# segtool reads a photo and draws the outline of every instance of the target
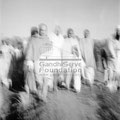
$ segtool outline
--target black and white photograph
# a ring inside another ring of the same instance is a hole
[[[120,0],[0,0],[0,120],[120,120]]]

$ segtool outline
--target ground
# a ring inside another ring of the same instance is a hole
[[[120,102],[120,95],[119,91],[116,93],[110,93],[106,88],[102,87],[104,89],[100,89],[99,84],[96,86],[95,84],[93,89],[91,92],[89,87],[85,85],[82,85],[82,88],[80,93],[74,93],[73,91],[69,91],[64,89],[61,90],[61,89],[57,92],[49,92],[48,97],[48,99],[46,103],[32,99],[32,103],[28,106],[24,108],[20,106],[21,102],[20,104],[17,100],[17,97],[18,93],[15,93],[8,91],[5,87],[3,91],[5,97],[4,104],[1,114],[1,118],[5,119],[6,120],[120,120],[120,106],[119,108]],[[94,79],[99,79],[97,80],[102,81],[103,77],[103,73],[99,72],[96,73],[96,78]],[[32,98],[32,96],[29,97]]]

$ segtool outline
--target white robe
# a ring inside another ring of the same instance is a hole
[[[64,39],[62,35],[61,34],[59,35],[58,36],[53,33],[52,34],[51,33],[49,37],[53,44],[53,53],[51,54],[53,54],[55,59],[61,59],[61,52],[64,41]]]
[[[68,66],[63,66],[63,69],[67,69],[68,70],[67,72],[66,81],[65,79],[67,87],[69,90],[71,80],[72,78],[72,74],[74,74],[73,77],[74,75],[73,81],[74,79],[74,83],[73,86],[76,91],[76,92],[80,92],[81,90],[81,74],[78,69],[80,68],[79,66],[75,67],[72,67],[68,64],[73,63],[77,63],[77,65],[80,61],[81,63],[81,55],[79,43],[77,39],[75,38],[66,38],[63,45],[62,54],[62,60],[63,64],[64,62],[66,63],[67,61]],[[74,54],[73,52],[75,47],[76,49],[77,47],[77,54]],[[72,72],[71,74],[71,69],[72,71],[75,70],[76,68],[77,72]],[[70,68],[70,73],[69,71]]]
[[[116,40],[115,42],[114,40],[114,47],[116,55],[116,66],[115,67],[117,68],[115,68],[118,73],[120,73],[120,42]]]
[[[117,85],[120,86],[120,42],[116,40],[114,42],[114,47],[116,55],[116,59],[115,70],[115,80],[117,80]]]
[[[0,82],[1,82],[9,88],[9,86],[11,83],[11,81],[8,77],[10,65],[12,58],[12,53],[14,53],[13,48],[12,50],[11,46],[3,45],[0,47],[0,51],[2,51],[2,55],[0,57]]]

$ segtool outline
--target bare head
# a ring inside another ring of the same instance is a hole
[[[120,40],[120,26],[119,26],[115,29],[115,33],[114,36],[115,40]]]
[[[47,25],[43,23],[39,25],[39,35],[42,36],[46,36],[47,34]]]
[[[55,26],[55,28],[54,32],[57,36],[61,34],[61,30],[60,26]]]
[[[38,28],[36,27],[32,27],[31,30],[31,36],[37,35],[38,33]]]
[[[87,29],[85,29],[84,32],[84,38],[89,38],[90,36],[90,31]]]
[[[120,27],[119,25],[116,29],[116,33],[120,35]]]
[[[68,38],[74,37],[74,33],[73,29],[69,28],[67,32],[67,34]]]

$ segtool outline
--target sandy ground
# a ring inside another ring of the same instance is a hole
[[[119,104],[120,106],[120,102],[119,93],[112,94],[108,92],[105,92],[103,88],[101,91],[98,86],[94,86],[93,90],[91,92],[89,87],[85,85],[82,85],[82,89],[80,93],[79,94],[75,93],[72,91],[64,90],[60,90],[57,92],[49,92],[48,97],[48,99],[46,103],[44,103],[40,101],[39,102],[33,99],[32,103],[27,107],[25,108],[20,108],[20,104],[18,104],[17,98],[17,94],[15,94],[5,89],[3,91],[5,97],[4,104],[3,109],[4,107],[4,112],[2,111],[0,116],[6,120],[120,120],[120,108],[115,104]],[[99,72],[97,72],[96,76],[96,80],[98,77],[100,82],[101,81],[103,80],[103,73]],[[30,96],[31,98],[33,97],[31,96]],[[112,102],[112,107],[111,105]]]
[[[30,120],[28,119],[43,120],[97,120],[97,113],[96,113],[98,106],[98,104],[96,100],[96,95],[90,92],[89,89],[90,88],[84,87],[82,88],[82,92],[78,94],[71,91],[64,90],[60,90],[56,93],[57,92],[52,93],[49,93],[48,98],[48,99],[47,103],[37,103],[39,104],[36,108],[35,106],[33,111],[33,108],[28,111],[25,111],[24,118]]]

